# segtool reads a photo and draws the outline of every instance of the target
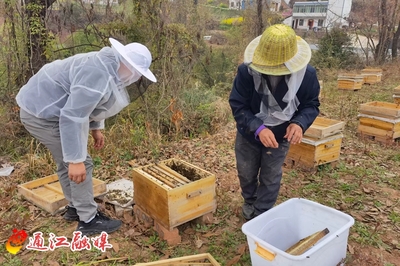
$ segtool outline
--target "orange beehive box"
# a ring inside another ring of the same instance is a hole
[[[359,109],[359,113],[362,114],[369,115],[377,117],[392,119],[396,120],[400,118],[400,105],[395,103],[384,102],[378,101],[374,101],[372,102],[368,102],[360,105]]]
[[[215,175],[185,161],[174,158],[145,166],[133,168],[134,200],[135,204],[139,207],[152,218],[169,230],[171,230],[179,225],[204,215],[216,211],[216,179]]]
[[[286,164],[290,166],[296,166],[308,170],[312,170],[317,166],[338,161],[340,156],[341,145],[343,137],[342,133],[337,134],[329,136],[329,137],[321,139],[309,137],[303,137],[301,144],[291,145],[290,146],[286,160]]]
[[[344,73],[338,75],[338,89],[349,90],[357,90],[361,89],[362,85],[364,82],[364,78],[362,75],[356,74]]]
[[[372,84],[376,83],[381,82],[382,78],[382,69],[376,68],[366,68],[361,71],[361,74],[364,78],[363,82],[366,84]]]

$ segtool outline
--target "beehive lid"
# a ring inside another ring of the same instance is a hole
[[[400,118],[400,104],[384,102],[374,101],[363,104],[360,105],[359,111],[361,114],[374,115],[372,116],[383,117],[392,119],[396,119]]]
[[[304,134],[304,136],[309,137],[320,139],[328,137],[334,135],[343,131],[345,124],[344,122],[332,119],[321,117],[317,117],[313,123],[310,127]]]
[[[338,75],[338,80],[349,80],[362,81],[364,79],[363,75],[358,74],[346,73],[342,73]]]
[[[361,74],[376,74],[381,75],[382,73],[382,69],[378,68],[365,68],[367,69],[363,69],[361,72]]]
[[[333,135],[326,138],[321,139],[317,138],[307,137],[303,137],[301,142],[310,145],[315,146],[315,147],[328,142],[343,138],[343,134],[342,133],[338,133],[338,134]]]
[[[52,175],[48,176],[38,179],[22,184],[18,185],[18,192],[23,196],[29,201],[35,205],[47,211],[52,214],[54,214],[63,209],[68,203],[64,196],[60,183],[59,184],[57,173]],[[93,186],[94,198],[106,194],[106,186],[105,182],[98,179],[93,178]]]

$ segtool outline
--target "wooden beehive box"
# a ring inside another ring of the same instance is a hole
[[[177,226],[211,212],[216,211],[216,198],[215,185],[216,179],[215,175],[189,163],[178,159],[169,159],[155,164],[139,167],[133,169],[133,181],[135,190],[134,197],[134,202],[150,216],[166,228],[170,230]]]
[[[359,116],[359,123],[357,131],[360,137],[366,137],[385,144],[389,144],[393,143],[396,139],[400,138],[400,119],[391,119],[374,116],[370,116],[361,114]]]
[[[400,104],[400,86],[399,86],[395,88],[393,92],[394,103],[399,104]]]
[[[317,166],[337,161],[339,160],[340,154],[341,145],[343,137],[342,133],[338,133],[340,134],[333,135],[326,138],[320,139],[308,137],[303,137],[301,144],[291,145],[290,146],[286,160],[286,164],[290,166],[297,166],[304,169],[308,170],[312,170]]]
[[[375,102],[370,102],[360,105],[359,112],[359,123],[357,133],[362,137],[367,137],[382,143],[386,144],[390,144],[400,137],[400,104],[374,101]]]
[[[35,205],[47,211],[52,214],[54,214],[67,205],[68,203],[63,194],[61,186],[58,180],[57,173],[52,175],[48,176],[35,180],[19,185],[18,186],[18,192],[23,196],[29,201]],[[94,196],[97,197],[106,194],[106,182],[93,178],[93,188]]]
[[[203,265],[214,266],[220,266],[220,264],[208,253],[202,253],[204,254],[200,254],[187,256],[176,258],[161,260],[153,262],[145,263],[138,263],[134,265],[137,266],[151,266],[155,265],[160,266],[172,266],[176,265],[187,266],[199,266]]]
[[[362,75],[354,74],[339,74],[338,77],[338,89],[349,90],[357,90],[361,89],[362,85],[364,81],[364,77]]]
[[[374,101],[372,102],[368,102],[360,105],[359,109],[359,113],[362,114],[369,115],[377,117],[386,118],[395,120],[400,118],[400,105],[395,103],[384,102],[378,101]]]
[[[330,136],[335,135],[343,131],[345,124],[344,122],[332,119],[321,117],[317,117],[314,121],[312,125],[308,128],[304,134],[305,137],[308,137],[320,139],[326,138]]]
[[[364,78],[363,82],[366,84],[372,84],[376,83],[381,82],[382,76],[382,69],[376,68],[366,68],[368,69],[363,69],[361,72],[361,74]]]

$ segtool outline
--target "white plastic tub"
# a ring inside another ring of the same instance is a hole
[[[346,256],[349,229],[354,223],[354,219],[350,216],[337,210],[306,199],[298,198],[293,198],[284,202],[255,218],[243,224],[242,229],[243,233],[246,234],[250,252],[252,266],[287,266],[291,265],[296,266],[337,266]],[[329,233],[320,240],[311,248],[301,255],[295,256],[289,254],[284,251],[295,244],[300,240],[318,231],[324,230],[325,228],[329,228]]]

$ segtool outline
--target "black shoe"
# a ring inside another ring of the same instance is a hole
[[[65,207],[66,211],[63,215],[63,218],[68,221],[79,221],[79,216],[78,216],[76,208],[68,206]]]
[[[117,220],[111,219],[106,216],[102,213],[98,211],[95,217],[88,223],[81,221],[78,224],[77,230],[75,231],[79,231],[82,232],[82,235],[90,235],[99,234],[103,232],[110,233],[115,231],[119,229],[122,224],[122,220]]]
[[[254,219],[254,206],[251,204],[245,202],[242,206],[242,214],[244,218],[248,221],[252,219],[253,217]]]

